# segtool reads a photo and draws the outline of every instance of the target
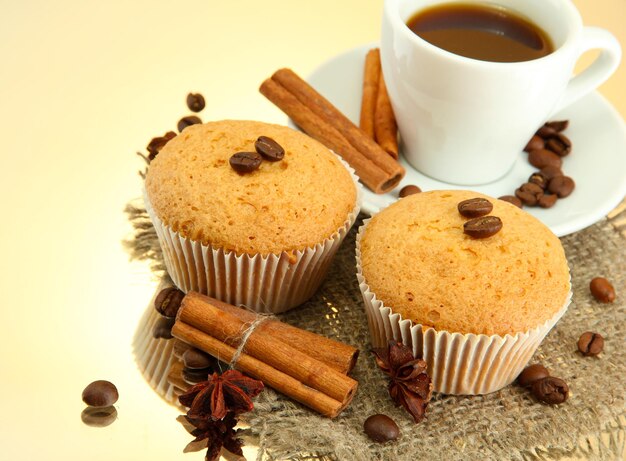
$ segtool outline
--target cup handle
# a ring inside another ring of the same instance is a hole
[[[600,49],[601,53],[594,61],[591,65],[570,80],[564,93],[554,112],[556,112],[571,104],[599,86],[614,72],[619,64],[621,57],[621,48],[619,43],[615,37],[607,30],[595,27],[585,27],[582,32],[582,44],[579,51],[579,58],[584,52],[595,49]]]

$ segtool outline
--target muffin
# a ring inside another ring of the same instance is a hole
[[[569,269],[560,241],[547,227],[529,214],[511,204],[470,191],[432,191],[409,196],[398,201],[379,213],[361,227],[357,240],[357,271],[374,346],[381,347],[393,338],[413,347],[414,354],[425,357],[436,391],[455,394],[481,394],[495,391],[512,382],[525,366],[547,333],[564,313],[571,298]],[[477,197],[485,198],[494,205],[490,215],[499,217],[503,223],[501,231],[487,238],[474,238],[464,233],[464,223],[469,220],[458,212],[458,202]]]
[[[282,312],[307,300],[319,286],[336,251],[358,214],[358,186],[354,176],[337,156],[320,143],[299,132],[286,127],[258,122],[229,120],[189,126],[165,146],[151,163],[146,178],[144,199],[158,235],[168,272],[177,286],[184,291],[198,291],[236,305],[242,305],[259,312]],[[237,172],[228,161],[236,152],[255,152],[255,142],[261,135],[271,138],[284,148],[284,159],[277,161],[263,160],[257,170],[246,173]]]

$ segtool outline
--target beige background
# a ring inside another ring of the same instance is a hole
[[[145,1],[16,1],[0,0],[0,124],[2,131],[0,182],[3,216],[0,241],[3,325],[0,349],[0,460],[65,459],[121,460],[142,459],[183,459],[182,449],[190,438],[174,420],[178,411],[161,401],[139,374],[131,353],[131,340],[139,318],[151,296],[156,283],[144,263],[130,262],[120,243],[131,231],[121,210],[128,199],[139,196],[141,184],[136,172],[143,164],[133,153],[144,148],[150,138],[173,128],[179,117],[187,114],[184,100],[188,91],[201,91],[208,101],[202,119],[249,118],[284,123],[285,117],[256,92],[259,83],[279,67],[288,66],[305,76],[326,59],[359,44],[378,40],[382,1],[341,0],[259,1],[250,0],[165,2]],[[95,429],[81,424],[81,390],[94,379],[111,379],[120,389],[119,420],[107,428]],[[607,27],[626,45],[626,2],[622,0],[577,1],[586,24]],[[625,64],[600,90],[625,117],[626,113],[626,68]],[[189,454],[184,459],[203,459],[202,454]]]

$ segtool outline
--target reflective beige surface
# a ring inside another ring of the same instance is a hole
[[[382,1],[207,1],[167,2],[114,0],[109,2],[45,1],[10,2],[0,1],[0,123],[3,143],[0,177],[3,217],[0,244],[3,318],[5,325],[0,343],[0,460],[66,459],[127,460],[203,459],[202,454],[181,454],[189,437],[175,420],[178,411],[161,400],[139,374],[130,349],[134,330],[157,283],[144,263],[130,262],[120,242],[131,230],[122,211],[127,200],[140,194],[141,181],[136,172],[143,165],[134,152],[143,149],[151,137],[173,128],[178,118],[188,113],[184,100],[188,91],[202,91],[208,106],[201,114],[202,119],[247,118],[284,123],[285,117],[257,92],[258,85],[277,68],[288,66],[305,76],[326,59],[353,46],[377,40]],[[117,384],[120,394],[117,422],[105,428],[91,428],[81,423],[82,388],[94,379],[108,379]],[[623,0],[577,1],[586,23],[606,27],[626,46],[626,4]],[[622,115],[626,116],[626,64],[600,89]]]

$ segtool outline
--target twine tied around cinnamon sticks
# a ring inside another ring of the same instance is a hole
[[[183,299],[171,334],[182,341],[232,365],[236,369],[262,381],[267,385],[327,417],[335,417],[349,404],[355,393],[358,383],[347,375],[355,365],[358,354],[358,350],[346,344],[288,325],[270,317],[259,317],[254,313],[191,291]]]

